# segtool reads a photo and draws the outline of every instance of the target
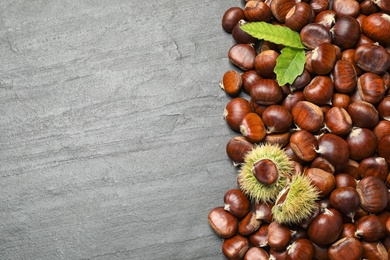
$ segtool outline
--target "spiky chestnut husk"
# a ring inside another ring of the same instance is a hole
[[[314,211],[316,207],[316,201],[319,197],[319,193],[317,189],[313,186],[308,178],[302,174],[297,174],[292,177],[291,182],[280,192],[277,198],[274,206],[272,210],[273,217],[276,222],[286,224],[295,224],[305,219],[309,218]]]
[[[260,202],[269,203],[274,201],[279,193],[287,184],[288,177],[291,173],[293,168],[293,164],[292,162],[284,151],[280,146],[266,143],[264,144],[257,145],[248,153],[247,153],[244,159],[244,163],[239,171],[238,182],[241,190],[254,202]],[[277,167],[279,174],[279,176],[275,183],[268,185],[263,184],[258,181],[254,175],[252,170],[255,163],[262,159],[268,159],[274,162]]]

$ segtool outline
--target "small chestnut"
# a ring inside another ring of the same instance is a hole
[[[249,242],[247,238],[238,234],[234,236],[223,241],[222,246],[222,251],[225,256],[229,259],[234,260],[238,260],[242,259],[249,248]]]

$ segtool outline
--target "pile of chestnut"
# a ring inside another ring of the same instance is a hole
[[[229,259],[387,259],[390,254],[390,176],[389,172],[390,154],[390,0],[246,0],[241,7],[230,7],[222,17],[222,29],[231,35],[235,42],[228,52],[229,61],[237,67],[224,73],[220,86],[230,99],[224,110],[224,117],[229,127],[239,134],[228,141],[226,147],[227,155],[238,168],[244,161],[245,156],[256,144],[267,143],[280,145],[294,163],[294,173],[306,174],[320,193],[317,208],[311,217],[298,223],[286,224],[273,221],[271,210],[272,203],[253,202],[238,188],[229,189],[224,196],[224,206],[212,208],[208,216],[209,224],[216,234],[222,238],[222,253]],[[284,46],[256,39],[242,30],[240,24],[259,21],[287,27],[299,33],[302,42],[306,48],[306,61],[303,73],[297,77],[293,83],[279,86],[274,70],[280,51]]]

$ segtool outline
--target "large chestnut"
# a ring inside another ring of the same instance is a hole
[[[249,248],[249,242],[247,238],[238,234],[234,236],[223,241],[222,246],[222,251],[223,253],[228,259],[233,260],[238,260],[242,259]]]
[[[226,211],[223,207],[216,207],[211,210],[208,215],[208,221],[211,227],[217,235],[221,237],[222,238],[227,238],[231,237],[236,234],[238,227],[238,219],[230,213]]]
[[[333,42],[333,43],[337,45],[342,49],[349,49],[354,47],[360,35],[360,26],[356,19],[354,17],[348,16],[343,16],[339,18],[336,21],[335,25],[330,30],[332,34]]]
[[[238,218],[241,218],[245,216],[249,212],[250,208],[250,202],[246,195],[239,189],[230,189],[225,193],[224,198],[224,208],[225,210],[230,212],[230,213]]]
[[[361,69],[367,72],[372,72],[378,74],[384,73],[388,69],[390,65],[390,55],[384,47],[380,45],[374,44],[364,44],[357,47],[355,51],[354,61]]]
[[[224,110],[223,115],[226,120],[227,124],[231,127],[232,130],[239,132],[240,130],[240,126],[243,119],[248,113],[252,112],[252,109],[249,103],[246,99],[239,97],[232,99],[226,106]]]
[[[342,230],[343,226],[343,222],[341,214],[334,208],[325,209],[325,211],[317,216],[311,223],[308,228],[308,235],[311,240],[315,243],[321,246],[328,245],[334,243],[338,238]]]
[[[362,29],[365,35],[372,39],[373,40],[378,42],[382,44],[390,44],[390,36],[388,32],[390,31],[390,15],[383,13],[378,12],[380,13],[375,13],[368,16],[363,20]],[[383,0],[380,1],[376,0],[372,2],[388,2]]]
[[[331,245],[328,250],[328,255],[330,260],[339,260],[343,259],[354,260],[359,260],[362,258],[363,254],[363,248],[359,240],[353,237],[344,237]]]
[[[361,179],[358,183],[356,187],[356,191],[358,192],[360,200],[360,207],[369,212],[376,213],[380,212],[385,209],[388,203],[389,199],[388,191],[387,187],[383,181],[377,177],[373,176],[368,176]]]
[[[349,105],[348,109],[348,113],[350,116],[352,120],[354,126],[362,128],[371,128],[375,127],[379,120],[379,116],[378,112],[374,106],[374,105],[368,102],[364,101],[354,101]]]
[[[287,132],[290,128],[292,124],[293,120],[292,116],[289,110],[283,106],[279,105],[270,105],[263,111],[262,115],[262,119],[264,123],[267,128],[267,132],[270,133],[282,133]]]
[[[349,153],[350,159],[354,160],[359,161],[365,158],[373,156],[377,148],[378,144],[378,140],[373,131],[367,128],[359,128],[357,127],[352,129],[346,139],[349,149]]]
[[[376,74],[371,72],[369,72],[362,74],[358,79],[358,85],[357,83],[359,94],[362,99],[363,100],[373,104],[377,104],[378,103],[384,98],[387,87],[384,82],[383,78],[380,76]]]
[[[341,93],[350,93],[356,88],[357,84],[357,74],[355,69],[354,64],[347,60],[338,60],[335,65],[333,69],[331,74],[333,79],[334,86],[337,91]]]
[[[310,102],[306,101],[298,101],[292,109],[293,120],[300,129],[306,130],[311,133],[315,133],[320,130],[324,123],[324,115],[320,107]]]
[[[283,98],[283,94],[281,89],[277,82],[273,79],[260,79],[251,87],[250,91],[250,95],[253,99],[255,101],[259,104],[264,105],[271,105],[279,103]]]
[[[341,137],[331,133],[327,134],[324,134],[319,137],[318,142],[318,148],[317,153],[320,154],[339,170],[339,169],[343,169],[348,165],[348,161],[350,157],[350,152],[348,143]]]
[[[351,187],[342,187],[334,189],[330,195],[330,202],[332,206],[352,219],[354,219],[354,216],[357,210],[360,205],[360,198],[358,193],[355,188]]]

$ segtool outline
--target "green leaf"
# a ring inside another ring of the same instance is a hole
[[[240,28],[249,34],[258,39],[269,41],[277,44],[281,44],[288,47],[296,48],[300,49],[304,49],[305,47],[301,42],[299,33],[290,29],[290,28],[278,25],[274,25],[264,22],[249,22],[251,23],[246,23],[240,26]]]
[[[306,61],[305,52],[303,49],[299,49],[286,47],[281,50],[281,53],[278,57],[276,61],[276,65],[274,69],[277,79],[279,86],[281,86],[287,83],[292,84],[297,76],[301,75],[303,73],[304,67]]]

